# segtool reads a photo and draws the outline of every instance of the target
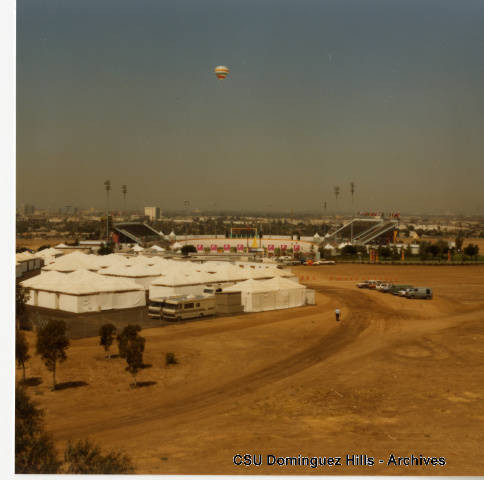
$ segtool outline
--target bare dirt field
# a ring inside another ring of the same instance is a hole
[[[484,474],[484,458],[481,453],[484,440],[484,266],[447,267],[347,265],[294,268],[304,283],[317,290],[317,305],[295,309],[217,318],[141,331],[146,338],[145,368],[137,378],[146,385],[133,390],[123,359],[106,360],[96,337],[72,341],[67,361],[58,368],[58,380],[65,388],[51,392],[51,376],[36,355],[30,362],[26,375],[33,378],[27,392],[45,411],[46,425],[61,450],[69,439],[91,438],[106,448],[122,448],[131,455],[140,474],[272,474],[473,475]],[[355,281],[366,278],[382,278],[434,288],[434,300],[412,300],[355,288]],[[266,465],[267,455],[295,457],[299,456],[342,457],[340,466],[288,466]],[[389,455],[402,456],[445,457],[445,466],[387,466]],[[234,466],[234,454],[262,454],[262,466]],[[375,466],[346,466],[346,454],[374,456]],[[165,368],[165,352],[175,352],[180,364]],[[334,321],[334,308],[342,309],[342,322]],[[34,334],[28,336],[33,351]]]

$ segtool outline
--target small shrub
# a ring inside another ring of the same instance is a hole
[[[176,358],[174,353],[173,352],[169,352],[167,353],[166,354],[166,366],[174,364],[173,365],[178,363],[178,361]]]

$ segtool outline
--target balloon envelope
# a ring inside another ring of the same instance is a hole
[[[222,65],[220,66],[215,67],[214,72],[218,79],[224,79],[228,76],[229,72],[229,71],[228,67]]]

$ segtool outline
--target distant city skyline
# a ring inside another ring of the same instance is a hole
[[[184,210],[184,202],[190,200],[191,209],[245,211],[322,211],[322,202],[327,202],[326,213],[356,210],[483,214],[484,144],[484,2],[440,0],[289,1],[239,2],[180,0],[88,0],[67,2],[59,0],[18,0],[17,9],[17,202],[44,208],[105,206],[104,180],[111,180],[110,202],[112,210],[124,210],[123,185],[127,185],[126,210],[159,205],[163,211]],[[231,68],[227,80],[217,80],[212,69],[220,64]],[[349,188],[355,182],[354,208]],[[336,200],[334,188],[341,188]]]

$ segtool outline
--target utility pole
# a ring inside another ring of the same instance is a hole
[[[106,247],[109,241],[109,193],[111,189],[111,184],[110,180],[106,180],[104,183],[105,188],[106,192],[107,203],[106,206]]]

